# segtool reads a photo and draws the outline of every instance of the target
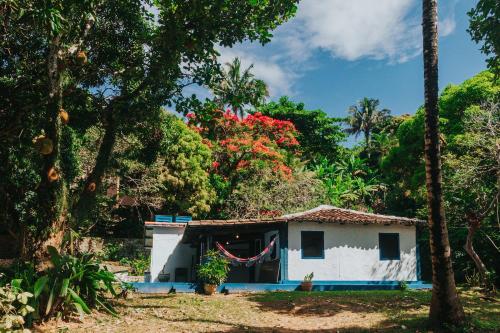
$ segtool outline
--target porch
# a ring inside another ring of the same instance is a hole
[[[190,222],[183,235],[182,243],[187,244],[196,251],[196,259],[191,268],[194,272],[190,276],[195,277],[195,269],[209,249],[217,249],[217,243],[237,258],[250,258],[258,255],[271,244],[269,252],[260,259],[249,263],[240,263],[230,264],[230,269],[226,283],[228,289],[243,288],[249,284],[260,284],[262,289],[257,290],[268,290],[270,285],[278,284],[286,280],[287,273],[286,268],[287,260],[287,225],[277,220],[249,220],[229,221],[222,223],[212,220]],[[177,289],[186,289],[186,285],[179,285]],[[194,278],[190,281],[195,282]]]

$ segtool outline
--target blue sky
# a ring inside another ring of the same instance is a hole
[[[423,101],[423,78],[421,44],[421,0],[303,0],[299,6],[297,16],[277,29],[272,42],[263,47],[257,44],[244,43],[221,51],[220,62],[226,62],[237,56],[241,58],[244,66],[254,64],[254,74],[268,83],[271,93],[270,98],[274,100],[283,95],[289,95],[293,101],[304,102],[308,109],[320,108],[332,116],[345,117],[347,108],[363,97],[371,97],[380,99],[382,107],[391,109],[394,114],[413,113]],[[471,41],[467,32],[468,20],[466,13],[476,2],[468,0],[441,0],[439,9],[440,31],[440,88],[450,83],[459,83],[485,69],[484,56],[480,53],[476,44]]]

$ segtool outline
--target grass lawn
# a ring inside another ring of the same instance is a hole
[[[162,295],[135,294],[133,299],[116,301],[116,307],[120,314],[119,318],[100,313],[88,316],[81,322],[48,322],[37,329],[43,332],[230,332],[396,332],[426,332],[426,319],[431,293],[426,291],[337,291],[335,292],[278,292],[207,296],[191,294]],[[500,332],[500,299],[488,300],[481,298],[481,294],[471,291],[461,291],[461,298],[469,319],[468,327],[463,331],[470,332]]]

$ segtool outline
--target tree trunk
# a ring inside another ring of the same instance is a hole
[[[48,245],[60,248],[63,236],[65,231],[67,211],[67,193],[60,164],[60,149],[61,127],[62,125],[59,113],[62,106],[62,80],[60,70],[58,65],[60,60],[61,42],[59,36],[54,36],[51,41],[47,60],[48,86],[48,97],[47,113],[44,126],[45,136],[52,144],[52,150],[43,156],[43,165],[41,171],[41,181],[38,191],[39,208],[42,218],[42,222],[35,226],[37,230],[35,235],[29,236],[35,241],[29,242],[27,250],[25,253],[28,256],[34,256],[36,261],[43,261],[47,256],[46,249]]]
[[[105,133],[97,155],[96,162],[93,169],[87,178],[83,189],[73,210],[73,217],[76,224],[87,219],[95,206],[96,195],[101,187],[104,174],[108,166],[109,162],[116,140],[116,127],[113,103],[107,107],[107,110],[105,124],[104,123]]]
[[[423,19],[422,23],[423,31],[424,84],[425,92],[425,152],[426,180],[428,207],[428,220],[430,232],[430,247],[432,260],[433,282],[432,296],[429,316],[431,321],[435,325],[449,324],[458,325],[464,321],[465,317],[456,289],[452,265],[450,248],[444,210],[444,205],[442,195],[442,179],[439,132],[438,91],[438,46],[437,15],[437,0],[423,0]]]
[[[487,271],[486,267],[482,261],[479,256],[475,251],[473,245],[473,238],[476,232],[480,225],[480,219],[471,217],[468,222],[468,232],[464,248],[469,255],[473,261],[480,275],[483,285],[489,288],[490,286],[487,279]]]

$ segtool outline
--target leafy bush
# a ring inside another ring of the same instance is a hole
[[[131,268],[131,274],[134,275],[142,275],[144,274],[146,270],[148,270],[150,263],[150,257],[141,253],[135,258],[123,258],[120,260],[120,264],[130,266]]]
[[[67,254],[59,254],[55,248],[49,246],[49,251],[53,268],[49,269],[46,275],[42,276],[35,285],[35,296],[40,290],[47,296],[47,300],[44,315],[49,316],[59,311],[63,312],[75,310],[82,316],[86,313],[89,314],[92,307],[101,308],[116,316],[116,311],[105,301],[105,293],[111,293],[114,297],[116,294],[112,284],[117,281],[112,273],[101,268],[98,261],[94,258],[92,254],[84,254],[79,257],[75,257]]]
[[[197,275],[201,283],[219,285],[226,280],[229,270],[229,262],[226,258],[222,257],[218,251],[214,250],[209,250],[206,254],[203,259],[203,263],[198,267]]]
[[[60,254],[54,247],[49,247],[51,267],[40,273],[35,272],[32,264],[18,263],[10,274],[13,279],[11,284],[16,286],[16,290],[28,292],[31,296],[27,303],[34,311],[27,314],[25,319],[29,326],[32,320],[48,318],[57,314],[65,315],[76,312],[82,316],[91,312],[91,308],[103,309],[116,316],[116,313],[105,297],[109,294],[117,297],[113,284],[117,282],[112,273],[100,267],[99,262],[92,254],[84,254],[78,257],[67,254]]]
[[[409,290],[409,286],[407,282],[405,281],[400,281],[399,284],[399,288],[401,291],[405,291]]]
[[[19,284],[19,280],[15,280],[12,284],[0,287],[0,332],[24,332],[28,331],[24,329],[25,319],[30,313],[32,313],[35,309],[28,304],[29,299],[33,297],[31,293],[22,291],[15,283]]]

